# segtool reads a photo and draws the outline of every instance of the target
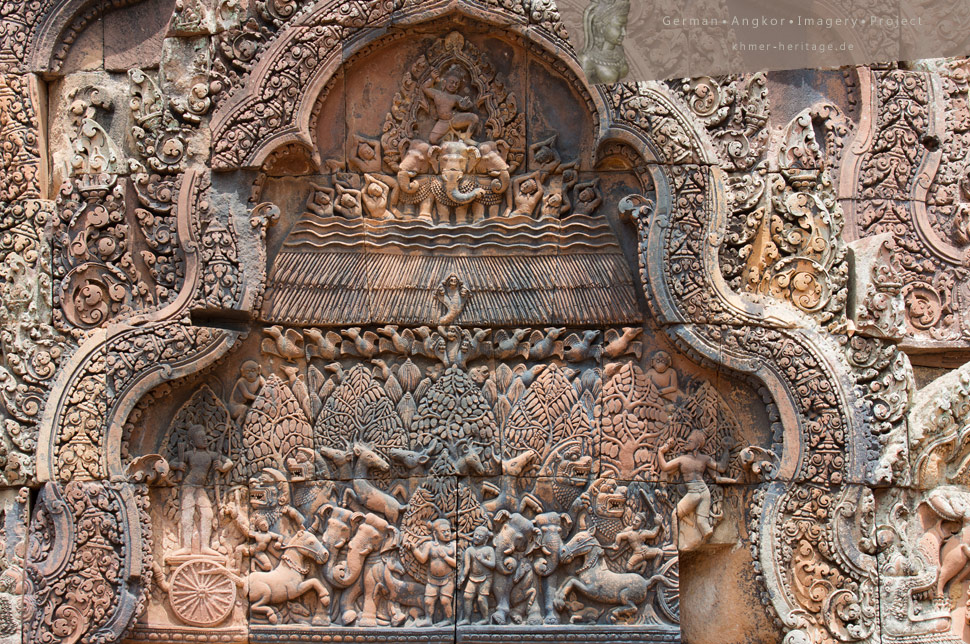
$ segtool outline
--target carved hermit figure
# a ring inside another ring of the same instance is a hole
[[[695,430],[689,434],[685,447],[686,453],[670,461],[666,461],[666,455],[674,441],[669,441],[658,449],[658,462],[664,472],[672,473],[679,471],[687,486],[687,492],[677,505],[676,514],[678,520],[680,545],[680,550],[688,550],[707,540],[713,531],[711,512],[711,493],[704,479],[704,474],[709,470],[713,472],[716,483],[734,483],[734,479],[719,476],[725,469],[709,456],[700,452],[707,442],[703,431]]]
[[[664,398],[671,401],[675,401],[683,395],[679,387],[677,374],[675,370],[671,368],[672,359],[668,353],[661,350],[653,354],[650,363],[650,368],[646,371],[646,375],[657,389],[659,394]]]
[[[630,6],[629,0],[592,0],[584,12],[584,30],[585,44],[580,56],[580,62],[590,82],[595,83],[616,83],[627,75],[629,67],[622,44],[625,36]]]
[[[209,555],[219,555],[210,547],[213,515],[213,507],[204,486],[208,484],[213,471],[224,473],[232,468],[233,462],[224,456],[209,449],[205,429],[200,425],[191,425],[188,434],[190,445],[189,451],[171,466],[174,471],[183,471],[180,523],[182,539],[182,554],[197,552]],[[195,534],[199,535],[197,548],[192,539]]]
[[[232,418],[237,422],[241,421],[266,381],[261,374],[261,367],[255,360],[247,360],[240,366],[240,376],[232,390],[229,407]]]

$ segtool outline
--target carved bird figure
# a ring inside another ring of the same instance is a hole
[[[593,344],[599,335],[599,330],[586,330],[581,336],[575,332],[567,336],[563,344],[564,354],[565,359],[571,362],[580,362],[592,358],[598,358],[598,354],[602,348]]]
[[[495,335],[495,342],[493,352],[494,357],[501,360],[506,360],[518,355],[524,359],[528,357],[530,346],[528,342],[523,342],[523,338],[532,330],[528,328],[515,329],[510,333],[503,329],[498,330]]]
[[[565,327],[549,327],[545,329],[545,335],[540,331],[536,330],[530,338],[531,345],[528,356],[533,360],[542,360],[550,357],[555,356],[561,359],[563,356],[563,342],[557,339],[565,332]]]
[[[343,380],[344,375],[344,371],[342,365],[338,362],[334,362],[325,366],[324,369],[333,373],[334,373],[338,382]]]
[[[304,356],[303,339],[300,333],[293,329],[286,329],[285,334],[281,325],[276,325],[264,329],[264,333],[269,337],[264,338],[261,344],[261,352],[278,356],[290,361],[296,361]]]
[[[343,374],[343,370],[340,364],[335,362],[325,366],[323,370],[333,372],[336,377],[330,377],[325,380],[318,390],[317,398],[319,399],[319,405],[321,409],[323,405],[336,388],[338,383],[342,380]]]
[[[360,356],[366,358],[370,358],[376,355],[378,349],[377,344],[379,338],[374,332],[368,331],[361,333],[361,327],[352,327],[344,330],[343,335],[351,341],[354,351]]]
[[[642,327],[624,327],[621,335],[616,329],[609,329],[605,334],[604,338],[605,344],[603,352],[608,358],[618,358],[628,353],[634,354],[640,360],[642,353],[642,342],[632,342],[642,334]]]
[[[487,339],[491,332],[491,329],[485,329],[477,328],[471,333],[465,330],[462,331],[463,335],[462,345],[463,363],[473,360],[478,357],[487,357],[490,346]]]
[[[324,334],[320,329],[311,328],[304,331],[304,338],[309,341],[306,345],[306,352],[308,357],[317,357],[328,360],[336,359],[340,353],[340,346],[342,339],[340,335],[333,331],[328,331]]]
[[[444,342],[442,337],[438,334],[433,333],[429,327],[424,326],[414,329],[414,333],[421,342],[414,345],[413,352],[416,355],[421,355],[433,359],[441,359],[444,355]]]
[[[626,363],[620,362],[609,362],[604,365],[603,372],[603,380],[604,385],[610,381],[613,377]]]
[[[528,369],[516,370],[518,378],[521,380],[524,387],[528,388],[535,380],[546,368],[549,365],[543,364],[538,364]]]
[[[299,367],[295,366],[283,366],[282,369],[287,378],[289,388],[292,392],[299,403],[308,421],[313,419],[311,411],[311,402],[308,389],[303,376],[299,373]]]
[[[371,359],[371,364],[375,365],[374,376],[385,381],[390,377],[390,369],[384,360],[378,359]]]
[[[409,328],[399,333],[397,325],[388,325],[381,328],[377,329],[377,333],[382,336],[379,342],[379,348],[382,353],[387,352],[395,353],[404,356],[410,356],[414,343],[414,334]]]

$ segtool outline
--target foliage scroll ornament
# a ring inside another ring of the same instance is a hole
[[[756,375],[775,393],[775,403],[791,411],[791,426],[778,428],[786,446],[778,476],[792,483],[765,483],[758,495],[760,507],[752,519],[753,550],[766,591],[764,600],[775,610],[788,642],[865,641],[876,632],[875,561],[862,555],[857,537],[833,529],[839,496],[847,482],[865,479],[868,456],[856,447],[871,442],[861,418],[853,416],[854,382],[850,366],[840,359],[833,343],[795,308],[784,310],[766,305],[782,319],[798,320],[799,330],[771,326],[769,313],[758,326],[745,326],[750,310],[718,280],[719,267],[709,257],[718,250],[708,240],[721,238],[716,213],[722,206],[711,197],[719,175],[704,166],[664,165],[651,178],[658,191],[657,201],[635,196],[620,204],[639,231],[641,272],[648,296],[660,319],[677,325],[668,328],[671,335],[699,357]],[[615,118],[648,133],[658,128],[641,115],[671,110],[669,99],[640,85],[635,92],[623,86],[613,91]],[[667,144],[658,148],[668,163],[685,158],[685,154],[704,154],[704,140],[696,134],[673,147]],[[828,571],[834,576],[817,593],[799,585],[805,570]],[[804,178],[781,165],[783,181],[799,182]],[[735,320],[732,325],[708,325],[717,320]]]

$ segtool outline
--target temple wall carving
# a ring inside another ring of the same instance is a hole
[[[0,2],[0,392],[0,642],[621,642],[970,643],[970,437],[970,331],[967,61],[962,59],[631,83],[589,84],[590,52],[572,49],[554,2],[544,0],[117,0]]]

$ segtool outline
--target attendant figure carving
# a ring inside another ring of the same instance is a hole
[[[633,551],[627,562],[628,570],[643,574],[648,563],[654,560],[662,554],[662,549],[648,545],[658,537],[662,530],[662,523],[660,515],[656,515],[653,529],[644,529],[645,521],[644,516],[639,513],[634,516],[633,523],[618,533],[615,539],[615,548],[621,548],[627,543]]]
[[[277,557],[283,544],[283,538],[280,534],[270,531],[268,520],[263,516],[255,515],[252,520],[252,527],[247,526],[241,519],[237,509],[232,506],[224,508],[224,513],[248,539],[252,540],[252,544],[241,546],[237,551],[238,556],[247,555],[252,559],[255,566],[262,571],[268,571],[272,569],[272,561],[269,554],[271,550]]]
[[[430,625],[434,620],[436,607],[440,605],[445,618],[442,623],[447,623],[453,616],[453,603],[456,583],[455,572],[457,565],[456,547],[450,523],[447,519],[439,518],[431,523],[431,536],[423,538],[412,550],[415,557],[421,564],[428,563],[428,579],[425,589],[425,617],[415,625],[422,626]]]

